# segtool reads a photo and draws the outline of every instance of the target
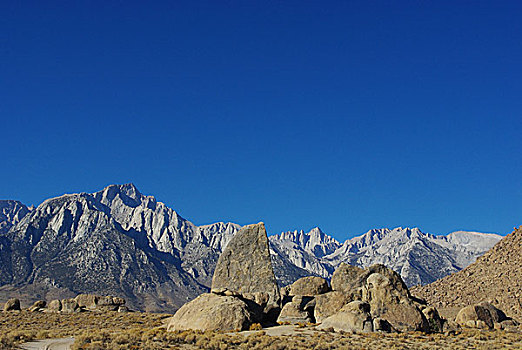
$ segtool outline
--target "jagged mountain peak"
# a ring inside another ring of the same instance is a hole
[[[235,223],[229,222],[220,221],[214,223],[202,225],[198,226],[201,228],[214,227],[218,227],[223,228],[232,226],[235,227],[239,228],[242,226],[240,225]]]
[[[307,252],[319,257],[321,257],[332,253],[342,245],[332,237],[324,233],[319,227],[315,227],[308,232],[302,230],[298,230],[283,232],[281,234],[272,236],[272,240],[287,241],[291,241],[303,249]]]
[[[303,230],[285,231],[278,235],[280,238],[285,239],[292,240],[298,242],[305,243],[312,240],[316,243],[330,243],[332,242],[340,244],[337,240],[331,236],[325,233],[318,227],[314,227],[309,231],[307,232]]]
[[[269,237],[272,251],[275,258],[275,271],[280,281],[286,284],[294,281],[300,277],[306,276],[306,272],[310,274],[329,278],[333,272],[334,268],[330,263],[321,260],[323,257],[336,251],[342,245],[332,237],[322,232],[320,228],[316,227],[308,232],[301,230],[290,231],[275,235]]]
[[[16,200],[0,200],[0,221],[8,220],[12,220],[14,217],[19,216],[21,212],[29,212],[30,208],[25,205],[21,202]]]
[[[330,236],[325,233],[318,227],[314,227],[307,233],[311,238],[315,238],[319,239],[323,242],[337,242],[334,238]]]
[[[10,200],[12,199],[2,200],[0,198],[0,209],[2,209],[3,211],[4,208],[21,206],[25,206],[23,203],[17,200]]]
[[[241,226],[237,224],[229,222],[216,222],[216,223],[199,226],[198,229],[200,233],[203,238],[212,248],[222,251],[231,239],[234,234],[240,230]]]
[[[26,206],[19,201],[13,200],[0,200],[0,234],[5,233],[13,226],[22,220],[32,209],[32,208]]]
[[[412,228],[404,227],[397,227],[392,229],[386,228],[372,229],[368,231],[362,235],[351,239],[346,241],[345,244],[349,245],[352,244],[362,243],[366,245],[376,243],[380,241],[397,240],[401,241],[427,236],[420,229],[416,227]]]
[[[173,210],[151,196],[143,195],[133,184],[109,185],[98,192],[67,194],[46,200],[14,226],[0,242],[0,284],[13,284],[21,288],[37,283],[44,291],[56,288],[72,292],[90,292],[125,295],[133,307],[159,311],[173,310],[187,300],[204,291],[209,282],[219,253],[241,226],[231,223],[217,223],[199,227],[181,217]]]
[[[133,183],[129,183],[120,185],[116,184],[113,184],[106,187],[102,190],[93,194],[100,200],[105,203],[111,203],[115,198],[119,198],[123,203],[129,206],[135,207],[141,204],[142,200],[147,196],[142,195],[141,193]]]
[[[382,263],[400,273],[408,285],[423,284],[429,283],[448,274],[459,270],[467,266],[496,243],[502,237],[498,235],[457,233],[452,236],[437,236],[422,232],[419,228],[397,227],[392,229],[384,228],[370,230],[362,235],[348,240],[336,252],[324,258],[335,266],[342,262],[363,267],[366,267],[374,263]]]

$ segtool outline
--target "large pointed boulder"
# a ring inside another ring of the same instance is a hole
[[[219,258],[212,281],[212,291],[219,291],[224,289],[241,294],[246,297],[251,296],[255,296],[261,293],[268,295],[267,308],[279,306],[280,302],[280,295],[279,290],[272,266],[269,248],[269,243],[265,227],[263,223],[260,223],[246,226],[236,233],[228,244]]]

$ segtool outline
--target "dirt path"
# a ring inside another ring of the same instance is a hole
[[[281,325],[277,326],[263,328],[261,331],[265,332],[266,335],[273,336],[280,336],[297,335],[301,334],[302,335],[312,335],[318,332],[315,328],[311,327],[306,327],[302,328],[296,325]],[[260,330],[255,331],[250,331],[232,332],[226,334],[233,335],[241,335],[248,336],[259,332]]]
[[[69,350],[74,342],[74,338],[61,338],[57,339],[47,339],[30,342],[24,343],[20,345],[20,349],[31,350]]]

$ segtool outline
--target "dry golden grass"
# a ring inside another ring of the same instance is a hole
[[[246,336],[241,333],[234,334],[194,331],[167,332],[162,325],[167,315],[146,313],[135,313],[121,314],[113,312],[109,313],[51,314],[21,312],[19,313],[0,313],[0,348],[12,348],[14,344],[33,339],[42,338],[74,336],[76,340],[73,349],[208,349],[212,350],[233,349],[293,350],[308,349],[326,350],[333,349],[474,349],[522,349],[522,334],[502,331],[487,331],[464,329],[453,334],[428,334],[416,332],[397,334],[369,333],[365,334],[339,333],[324,331],[318,331],[312,334],[298,332],[290,336],[269,336],[262,330]]]
[[[34,313],[26,311],[19,312],[0,312],[0,349],[7,348],[11,348],[16,344],[35,339],[56,338],[62,337],[77,336],[85,332],[99,332],[104,331],[113,334],[135,327],[141,327],[149,329],[162,325],[162,320],[171,315],[148,313],[121,313],[113,312],[101,313],[89,312],[68,314],[50,313]]]

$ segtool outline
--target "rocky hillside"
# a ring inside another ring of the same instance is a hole
[[[317,228],[307,233],[302,231],[288,232],[270,237],[273,249],[276,250],[294,265],[315,275],[330,278],[333,271],[343,262],[364,268],[376,263],[383,264],[398,272],[408,285],[426,284],[460,270],[475,261],[477,257],[483,254],[503,237],[499,235],[460,231],[444,236],[437,236],[425,233],[416,228],[398,228],[393,229],[374,229],[360,236],[348,240],[341,244],[330,237]],[[288,280],[295,280],[300,277],[286,276]]]
[[[428,285],[413,288],[412,293],[427,300],[431,304],[442,307],[461,307],[485,301],[489,301],[510,316],[522,322],[522,226],[506,236],[484,255],[478,258],[476,262],[461,271],[457,272]]]

